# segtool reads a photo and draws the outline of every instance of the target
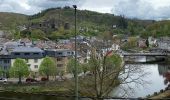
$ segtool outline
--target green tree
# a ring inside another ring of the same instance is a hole
[[[122,62],[122,60],[120,56],[115,54],[111,55],[105,55],[104,57],[100,57],[100,58],[95,54],[97,53],[92,53],[91,58],[89,61],[88,66],[90,67],[90,71],[92,75],[90,76],[85,77],[82,81],[80,78],[80,88],[81,88],[80,92],[83,93],[100,98],[104,96],[107,96],[112,90],[115,87],[119,84],[119,80],[118,77],[123,69]]]
[[[67,71],[72,74],[73,74],[73,75],[75,79],[75,59],[73,58],[71,58],[68,63],[67,66]],[[82,69],[78,61],[77,62],[77,73],[81,73],[82,71]]]
[[[85,63],[80,65],[82,66],[81,67],[84,74],[85,75],[88,70],[89,72],[89,65]]]
[[[21,78],[25,76],[28,76],[29,74],[29,69],[26,63],[23,59],[19,58],[17,58],[14,62],[12,67],[10,69],[10,75],[13,77],[18,77],[19,78],[19,82],[17,83],[21,83]]]
[[[128,42],[124,43],[121,48],[126,51],[129,49],[133,49],[133,48],[137,47],[137,38],[135,37],[129,37],[128,40]]]
[[[31,31],[31,38],[36,39],[44,39],[45,38],[45,34],[42,30],[38,29],[35,29]]]
[[[90,96],[97,97],[93,100],[101,100],[99,99],[108,96],[111,91],[119,85],[124,84],[124,85],[128,85],[128,83],[137,83],[142,84],[142,78],[140,81],[140,77],[142,77],[147,74],[145,73],[143,73],[141,69],[139,67],[125,66],[121,57],[113,52],[112,51],[112,56],[111,54],[100,57],[94,52],[93,51],[90,60],[88,64],[90,67],[90,72],[91,72],[90,76],[86,76],[85,78],[81,79],[79,79],[80,93],[87,95],[85,96]],[[133,77],[134,73],[139,73],[139,77]]]
[[[45,57],[41,63],[40,65],[39,72],[41,75],[46,75],[47,79],[49,79],[49,76],[52,75],[52,76],[56,75],[57,71],[56,64],[52,58],[50,57]]]
[[[128,43],[130,47],[136,47],[137,45],[137,38],[135,37],[129,37],[128,39]]]
[[[29,30],[24,30],[20,32],[18,31],[16,31],[14,35],[15,38],[18,39],[22,37],[25,38],[29,38],[31,35],[31,31]]]

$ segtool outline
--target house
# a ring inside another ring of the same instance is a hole
[[[47,49],[49,50],[45,50],[45,54],[50,57],[54,58],[54,59],[57,64],[56,66],[59,71],[63,71],[66,72],[67,64],[70,58],[74,56],[75,54],[76,53],[72,50],[66,49]]]
[[[11,65],[11,55],[7,54],[5,55],[0,55],[0,66],[3,71],[4,69],[4,72],[7,72],[9,69]],[[2,73],[4,74],[0,75],[2,77],[7,77],[7,74],[6,73]]]
[[[166,50],[170,50],[170,38],[164,37],[161,38],[157,40],[158,47],[157,48]]]
[[[35,73],[36,76],[38,74],[38,70],[42,61],[44,57],[44,51],[36,47],[16,47],[16,49],[15,47],[11,53],[10,52],[11,60],[11,66],[12,66],[16,58],[20,58],[25,59],[25,60],[31,71]]]
[[[4,34],[5,35],[4,31],[1,31],[0,29],[0,38],[3,38]]]
[[[119,50],[120,50],[120,46],[116,44],[112,44],[112,48],[111,46],[112,50],[116,51]]]
[[[79,43],[83,42],[87,40],[85,36],[78,35],[76,38],[78,43]],[[75,42],[75,37],[73,37],[69,40],[72,42]]]
[[[157,42],[157,40],[152,37],[148,37],[149,46],[152,47],[154,47],[158,45]]]
[[[35,73],[36,76],[38,74],[38,70],[43,59],[45,55],[44,56],[44,51],[36,47],[29,47],[21,46],[17,46],[15,47],[9,51],[7,48],[4,48],[0,50],[0,65],[2,69],[7,71],[7,69],[8,71],[10,67],[14,65],[13,64],[16,58],[20,58],[25,59],[25,60],[31,71]],[[6,74],[4,74],[3,77],[6,77]]]
[[[139,39],[138,42],[138,47],[141,48],[146,48],[147,47],[146,40],[147,39]]]

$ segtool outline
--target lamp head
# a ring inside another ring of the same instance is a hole
[[[76,10],[77,6],[78,5],[73,5],[73,9],[74,7]]]

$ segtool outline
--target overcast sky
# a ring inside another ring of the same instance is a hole
[[[155,20],[164,19],[169,19],[170,17],[170,0],[0,0],[0,11],[3,12],[10,12],[21,13],[29,15],[39,12],[44,9],[53,7],[66,6],[66,5],[70,6],[74,4],[78,5],[78,8],[81,9],[85,9],[99,12],[106,13],[111,13],[117,15],[123,15],[130,18],[150,19],[157,19]]]

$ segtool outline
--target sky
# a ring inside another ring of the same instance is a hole
[[[37,13],[45,9],[55,7],[71,6],[75,3],[78,7],[78,9],[95,11],[103,13],[110,13],[116,15],[122,15],[129,18],[148,19],[160,20],[165,19],[170,19],[170,0],[0,0],[0,12],[9,12],[20,13],[30,15]]]

